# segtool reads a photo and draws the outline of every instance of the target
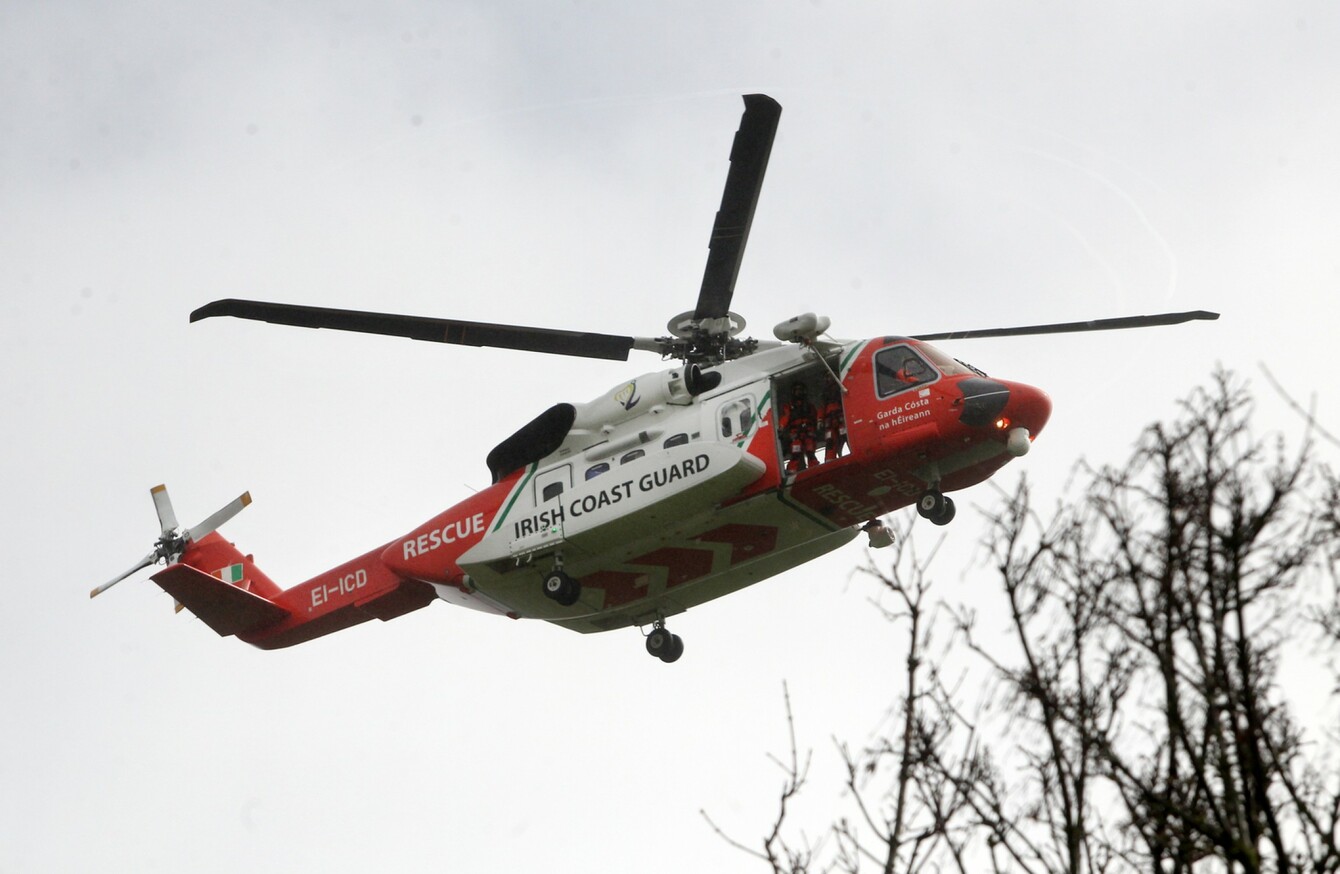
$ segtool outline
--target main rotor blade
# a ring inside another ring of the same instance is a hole
[[[215,530],[251,503],[251,497],[249,492],[243,492],[238,498],[221,508],[196,526],[186,531],[183,536],[186,541],[196,542]]]
[[[113,579],[101,585],[96,587],[90,591],[90,598],[93,598],[109,589],[138,571],[155,563],[158,558],[157,551],[150,553],[132,568]]]
[[[1194,320],[1215,320],[1219,318],[1219,313],[1203,311],[1184,312],[1125,317],[1066,323],[959,331],[915,335],[913,339],[928,341],[1020,336],[1029,335],[1071,333],[1124,329],[1179,324]]]
[[[379,313],[232,299],[213,301],[194,311],[189,318],[192,322],[216,316],[230,316],[300,327],[321,328],[404,337],[419,340],[482,347],[494,347],[602,359],[627,360],[629,351],[635,345],[635,338],[603,334]]]
[[[774,99],[762,94],[744,95],[745,110],[731,150],[731,164],[709,244],[709,254],[700,293],[694,315],[695,319],[721,318],[727,315],[782,109]]]

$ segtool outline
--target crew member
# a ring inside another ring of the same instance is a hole
[[[925,364],[918,358],[910,356],[904,360],[902,368],[894,372],[895,377],[909,386],[913,386],[929,380],[930,374]]]
[[[809,401],[807,387],[802,381],[793,385],[791,400],[782,406],[780,421],[784,445],[788,456],[786,472],[796,472],[818,464],[815,438],[817,419],[816,411],[813,403]]]

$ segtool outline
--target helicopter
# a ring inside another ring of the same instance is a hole
[[[637,626],[650,655],[670,664],[681,657],[685,644],[666,624],[677,614],[808,562],[865,535],[875,549],[893,542],[882,517],[909,506],[934,525],[946,525],[956,516],[952,493],[979,484],[1028,451],[1051,417],[1051,399],[1039,388],[992,377],[931,345],[933,341],[1123,329],[1217,319],[1218,313],[1199,311],[847,341],[829,337],[830,319],[808,312],[778,323],[770,340],[742,336],[746,323],[730,306],[782,108],[766,94],[749,94],[730,154],[730,165],[695,308],[670,319],[664,336],[637,337],[232,299],[216,300],[190,313],[191,322],[226,316],[291,326],[388,335],[449,344],[627,361],[633,351],[655,353],[673,366],[627,379],[588,403],[555,403],[500,442],[486,457],[492,483],[405,534],[289,588],[280,586],[216,530],[252,502],[247,492],[193,527],[181,528],[164,485],[150,490],[162,532],[149,554],[128,571],[92,590],[92,598],[150,565],[163,564],[152,580],[217,633],[266,649],[285,648],[375,619],[387,621],[438,601],[517,619],[540,619],[584,634]]]

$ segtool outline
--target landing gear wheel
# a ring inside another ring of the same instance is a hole
[[[955,517],[956,509],[953,500],[936,489],[932,489],[923,493],[917,502],[917,510],[920,515],[938,526],[946,525]]]
[[[683,640],[677,635],[673,634],[663,626],[658,626],[652,630],[646,639],[646,648],[648,653],[666,663],[673,663],[682,656],[684,649]]]
[[[543,590],[545,595],[562,606],[571,606],[576,603],[580,595],[581,587],[579,582],[560,569],[555,569],[545,576],[543,583]]]
[[[645,644],[647,652],[655,657],[664,659],[664,654],[670,650],[675,636],[664,627],[656,627],[647,635]]]
[[[952,502],[938,490],[928,490],[922,494],[918,501],[917,510],[922,517],[933,521],[937,517],[943,514],[947,505],[952,506]]]

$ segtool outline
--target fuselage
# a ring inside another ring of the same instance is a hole
[[[923,342],[897,336],[846,343],[777,346],[713,368],[722,378],[712,389],[691,395],[683,368],[647,374],[619,385],[587,404],[559,404],[527,425],[489,456],[496,482],[384,548],[379,561],[397,575],[431,584],[445,601],[514,617],[538,618],[586,632],[654,622],[810,560],[853,539],[863,525],[917,501],[927,490],[954,491],[981,482],[1022,451],[1047,423],[1051,403],[1040,389],[989,378]],[[540,580],[557,566],[580,582],[581,598],[566,607],[544,596]],[[797,439],[789,418],[807,401],[812,408],[808,434]]]

